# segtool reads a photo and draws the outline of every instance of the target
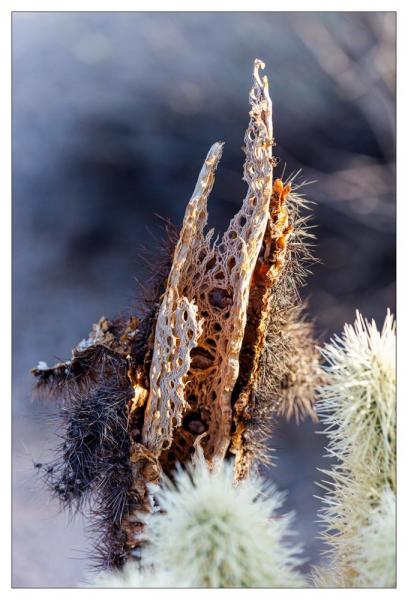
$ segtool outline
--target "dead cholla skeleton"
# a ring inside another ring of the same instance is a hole
[[[61,398],[62,440],[54,463],[39,466],[54,494],[70,509],[82,509],[90,502],[92,527],[98,535],[94,541],[101,567],[121,566],[130,555],[137,556],[144,537],[141,514],[151,510],[148,483],[159,483],[163,473],[171,476],[176,463],[186,464],[199,449],[210,465],[225,457],[234,459],[236,481],[247,476],[253,464],[267,459],[266,441],[271,423],[276,415],[314,416],[314,389],[319,377],[319,360],[310,325],[304,321],[297,287],[302,284],[310,261],[308,219],[300,214],[307,201],[296,191],[291,191],[291,181],[274,180],[272,109],[267,79],[258,74],[263,62],[255,60],[250,98],[250,121],[245,136],[244,178],[249,188],[241,208],[220,240],[207,230],[207,203],[224,144],[217,142],[211,147],[200,173],[177,240],[155,280],[154,292],[142,315],[110,320],[102,317],[89,336],[73,350],[71,360],[49,368],[42,362],[34,371],[39,389]]]

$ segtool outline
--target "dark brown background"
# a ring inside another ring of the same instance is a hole
[[[227,142],[210,203],[211,224],[224,229],[246,191],[241,180],[243,134],[247,124],[247,100],[254,57],[266,61],[274,110],[276,153],[289,172],[302,167],[304,178],[317,181],[307,189],[315,207],[320,262],[305,291],[318,333],[324,340],[353,318],[356,307],[381,323],[387,307],[394,308],[395,290],[395,14],[385,13],[13,13],[13,268],[14,338],[13,585],[18,586],[66,586],[80,583],[86,570],[86,548],[81,517],[70,522],[40,487],[31,460],[44,460],[57,442],[48,410],[30,402],[31,378],[29,369],[38,362],[70,357],[70,348],[86,335],[93,321],[133,307],[137,288],[134,277],[144,278],[138,244],[156,245],[148,230],[158,231],[157,212],[179,225],[206,152],[216,139]],[[270,445],[276,448],[277,466],[269,475],[288,493],[287,507],[297,510],[296,524],[310,561],[318,560],[315,487],[324,441],[309,421],[301,426],[282,424]]]

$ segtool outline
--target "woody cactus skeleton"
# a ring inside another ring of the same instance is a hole
[[[250,123],[245,135],[244,177],[249,189],[240,209],[220,239],[207,229],[207,203],[224,144],[216,142],[207,154],[177,240],[157,278],[153,298],[142,317],[101,319],[90,335],[73,350],[71,360],[49,368],[42,362],[34,371],[39,387],[62,396],[63,440],[55,462],[41,467],[48,484],[64,504],[79,509],[92,498],[91,520],[101,537],[95,542],[104,566],[121,566],[130,555],[136,556],[144,538],[141,514],[151,510],[148,483],[159,483],[163,473],[171,477],[177,463],[186,464],[198,450],[210,465],[227,457],[233,458],[236,481],[248,476],[253,463],[267,459],[265,442],[270,421],[276,415],[314,416],[314,388],[319,375],[319,360],[308,323],[304,322],[296,287],[303,282],[309,259],[307,218],[298,215],[306,203],[303,196],[291,190],[291,181],[274,180],[272,109],[267,79],[258,75],[263,62],[255,60],[250,97]]]

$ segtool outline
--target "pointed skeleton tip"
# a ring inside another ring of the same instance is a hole
[[[267,92],[268,90],[268,79],[266,75],[264,75],[261,80],[261,78],[259,73],[259,69],[264,69],[265,67],[265,63],[259,59],[255,59],[254,63],[253,74],[254,79],[257,85],[265,91]]]
[[[262,60],[258,59],[255,59],[254,64],[254,72],[258,73],[259,69],[263,69],[262,70],[265,68],[265,64]]]
[[[211,166],[214,162],[218,163],[222,155],[223,147],[224,146],[224,142],[222,142],[218,141],[213,144],[210,149],[207,155],[205,162],[208,166]]]
[[[222,152],[223,148],[225,144],[226,143],[222,141],[218,141],[213,144],[212,148],[218,152]]]

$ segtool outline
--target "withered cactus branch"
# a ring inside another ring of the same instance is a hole
[[[308,219],[298,212],[307,205],[302,195],[291,191],[291,183],[274,179],[272,111],[267,78],[259,75],[264,63],[255,60],[250,95],[250,121],[245,136],[244,178],[249,188],[241,208],[222,237],[214,239],[214,230],[207,231],[207,202],[224,145],[217,141],[206,156],[177,241],[170,253],[167,268],[161,271],[147,310],[139,317],[101,319],[88,337],[73,350],[71,360],[50,368],[43,362],[34,371],[39,388],[62,398],[63,440],[54,463],[40,467],[48,484],[63,503],[78,510],[91,498],[93,526],[100,536],[95,542],[103,566],[121,566],[130,555],[136,556],[143,541],[143,515],[152,510],[148,484],[158,484],[163,473],[171,477],[177,463],[186,464],[199,452],[210,465],[226,457],[234,459],[236,481],[247,476],[253,464],[267,459],[266,442],[269,424],[277,415],[314,416],[314,389],[320,376],[319,357],[313,339],[311,326],[303,318],[297,287],[302,284],[310,261]]]

